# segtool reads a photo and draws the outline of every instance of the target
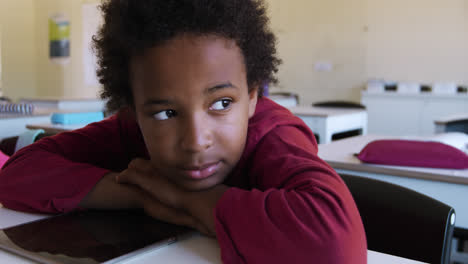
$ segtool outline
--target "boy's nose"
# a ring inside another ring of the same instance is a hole
[[[194,116],[188,121],[182,134],[183,134],[181,141],[182,148],[186,151],[195,153],[197,152],[201,152],[211,147],[213,143],[213,139],[210,126],[209,121],[204,118],[200,116]]]

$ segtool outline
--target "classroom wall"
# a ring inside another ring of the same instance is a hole
[[[462,0],[381,0],[368,0],[367,6],[368,42],[366,57],[367,77],[383,77],[394,80],[413,81],[426,83],[454,81],[458,83],[468,84],[468,0]]]
[[[278,50],[283,63],[278,74],[280,84],[272,89],[299,93],[302,103],[309,104],[316,101],[336,99],[359,101],[361,90],[369,78],[383,78],[396,81],[417,81],[430,83],[437,81],[453,81],[468,85],[468,0],[462,0],[309,0],[265,0],[269,6],[272,28],[278,36]],[[37,95],[42,96],[95,97],[99,89],[97,85],[87,85],[83,79],[83,69],[82,4],[99,0],[0,0],[0,23],[3,28],[2,54],[4,94],[13,97]],[[71,19],[71,56],[68,64],[60,65],[50,61],[48,55],[48,16],[58,12],[63,13]]]
[[[362,0],[329,0],[325,1],[313,0],[296,0],[292,1],[274,0],[268,0],[271,16],[271,25],[278,37],[278,50],[283,62],[278,75],[281,84],[275,89],[299,93],[301,102],[308,104],[315,101],[330,99],[346,98],[352,100],[359,100],[359,91],[366,77],[366,50],[367,44],[366,23],[366,2]],[[331,65],[332,69],[328,71],[315,68],[323,63]]]
[[[82,6],[83,3],[92,2],[97,1],[57,0],[40,0],[40,4],[38,3],[36,9],[37,39],[37,70],[38,74],[37,91],[37,96],[61,96],[69,98],[83,97],[86,98],[96,98],[98,89],[97,85],[92,86],[86,85],[83,78],[84,73],[83,68]],[[49,17],[61,12],[65,17],[69,19],[71,32],[70,41],[70,57],[67,63],[57,63],[49,59],[48,32],[48,21]]]
[[[35,64],[36,57],[35,54],[35,46],[36,42],[35,37],[35,0],[0,0],[0,40],[2,72],[0,88],[5,95],[15,98],[25,94],[31,95],[35,95],[37,86],[36,81],[37,74]]]
[[[281,84],[273,90],[291,91],[299,93],[302,103],[307,104],[318,101],[336,99],[360,101],[360,89],[365,87],[366,81],[371,78],[383,78],[390,81],[416,81],[426,83],[452,81],[468,86],[468,19],[468,0],[330,0],[326,1],[312,0],[297,0],[291,1],[267,0],[270,6],[272,26],[279,38],[279,52],[284,61],[279,73]],[[315,63],[330,63],[332,67],[331,71],[315,70]]]

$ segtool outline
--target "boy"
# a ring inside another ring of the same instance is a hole
[[[0,175],[0,202],[13,209],[56,213],[82,208],[143,208],[149,215],[168,222],[192,227],[207,235],[216,236],[221,249],[221,259],[226,263],[366,263],[366,241],[359,214],[350,194],[340,177],[317,156],[317,145],[311,131],[286,109],[261,96],[261,84],[275,81],[274,74],[280,61],[276,56],[274,36],[267,27],[268,20],[263,2],[254,0],[110,0],[103,3],[104,24],[94,41],[99,60],[98,75],[103,86],[102,98],[108,99],[109,110],[118,110],[117,114],[101,122],[92,124],[82,129],[46,138],[18,152],[8,161]]]

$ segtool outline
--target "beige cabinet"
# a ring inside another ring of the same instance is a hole
[[[361,96],[361,103],[366,107],[368,115],[368,134],[379,134],[405,136],[408,135],[429,135],[435,133],[435,126],[434,121],[450,115],[464,113],[468,113],[468,94],[462,93],[450,95],[434,94],[403,94],[394,92],[374,93],[370,93],[366,91],[362,91]]]

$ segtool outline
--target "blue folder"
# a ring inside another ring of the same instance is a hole
[[[53,113],[51,117],[51,122],[54,124],[72,125],[75,124],[86,124],[103,120],[104,117],[103,112],[97,111],[99,112],[80,112],[58,113]]]

